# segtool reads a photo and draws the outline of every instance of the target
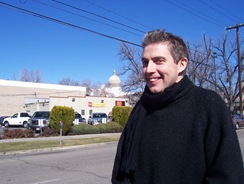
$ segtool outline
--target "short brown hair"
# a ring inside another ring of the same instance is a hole
[[[185,43],[184,43],[183,39],[178,36],[173,35],[172,33],[166,32],[163,30],[156,29],[145,34],[143,41],[142,39],[142,44],[143,50],[147,45],[155,43],[162,43],[160,42],[166,43],[168,44],[170,52],[175,62],[177,63],[184,57],[186,57],[189,61],[189,55],[188,50]]]

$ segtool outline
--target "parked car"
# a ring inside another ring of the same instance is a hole
[[[3,124],[5,127],[14,126],[20,126],[27,127],[28,121],[30,117],[30,115],[28,113],[24,112],[18,112],[11,116],[6,118],[4,118],[3,123]]]
[[[50,111],[36,111],[29,120],[28,123],[28,128],[32,129],[36,132],[40,132],[44,127],[48,127],[49,125],[49,121]]]
[[[10,117],[8,116],[1,116],[0,119],[0,125],[3,126],[4,126],[3,121],[4,123],[4,119]]]
[[[75,112],[75,118],[73,122],[73,125],[77,125],[81,123],[86,123],[86,119],[81,116],[82,115],[77,112]]]
[[[236,129],[240,129],[239,128],[244,126],[244,117],[239,114],[233,114],[232,117],[233,123]]]
[[[89,116],[88,123],[88,124],[93,125],[95,125],[101,123],[106,123],[108,121],[108,117],[106,113],[93,113]]]

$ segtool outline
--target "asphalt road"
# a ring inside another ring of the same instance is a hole
[[[21,154],[13,155],[8,155],[0,156],[0,183],[3,184],[79,184],[108,184],[112,182],[110,182],[111,174],[117,143],[107,143],[94,146],[86,147],[64,150],[60,150],[49,152]]]
[[[0,183],[3,184],[69,184],[110,184],[111,175],[113,163],[117,145],[115,141],[114,143],[96,144],[95,145],[78,147],[70,149],[60,149],[42,152],[28,152],[24,154],[12,154],[0,156]],[[244,157],[244,129],[239,129],[237,133],[242,152],[243,159]]]

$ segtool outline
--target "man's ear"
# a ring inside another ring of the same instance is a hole
[[[188,64],[188,59],[185,57],[181,58],[182,59],[178,62],[179,70],[179,74],[181,74],[185,72]]]

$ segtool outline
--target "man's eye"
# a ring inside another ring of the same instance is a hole
[[[162,59],[157,59],[159,60],[153,61],[158,64],[165,62],[164,61],[166,60]]]
[[[148,61],[144,60],[142,60],[142,64],[143,66],[147,66],[148,65]]]

